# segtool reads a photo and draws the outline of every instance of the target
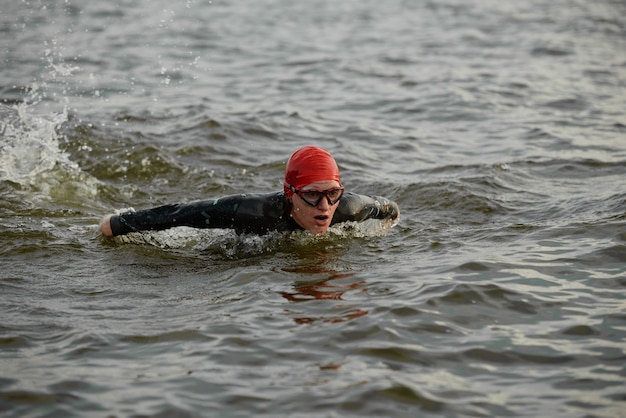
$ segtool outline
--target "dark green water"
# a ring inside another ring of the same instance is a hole
[[[357,417],[623,417],[626,405],[626,23],[623,1],[343,1],[192,1],[182,2],[14,1],[2,6],[0,16],[0,199],[0,415],[10,417],[84,416]],[[336,155],[345,187],[358,193],[383,195],[399,203],[402,220],[388,232],[375,223],[342,226],[317,239],[305,234],[238,237],[230,231],[180,229],[107,240],[97,235],[98,220],[108,212],[240,193],[279,191],[286,159],[298,146],[321,145]]]

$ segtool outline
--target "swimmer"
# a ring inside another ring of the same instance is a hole
[[[306,230],[316,235],[325,233],[331,225],[344,222],[377,219],[396,222],[400,215],[397,203],[380,196],[365,196],[345,191],[340,179],[339,169],[332,155],[321,147],[305,146],[294,152],[285,166],[284,191],[262,194],[238,194],[215,199],[178,204],[170,204],[149,209],[106,215],[100,223],[100,231],[106,238],[135,232],[161,230],[182,226],[205,228],[233,229],[238,233],[266,234],[272,231],[285,231]]]

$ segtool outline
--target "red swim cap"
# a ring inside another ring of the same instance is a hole
[[[285,171],[284,190],[287,197],[291,196],[294,192],[289,188],[292,186],[298,190],[307,185],[316,182],[334,180],[340,183],[340,176],[338,167],[334,159],[330,153],[324,149],[312,146],[305,146],[294,152],[287,163]]]

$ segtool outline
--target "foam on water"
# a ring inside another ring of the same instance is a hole
[[[227,258],[235,258],[265,254],[287,249],[294,249],[328,244],[332,245],[346,239],[382,237],[396,224],[385,221],[371,219],[363,222],[348,222],[335,225],[330,228],[327,234],[319,235],[314,235],[306,231],[282,232],[274,232],[261,236],[254,234],[237,235],[234,231],[222,229],[198,229],[187,227],[178,227],[163,231],[148,231],[115,237],[115,243],[122,244],[149,245],[166,250],[201,253],[208,253]]]

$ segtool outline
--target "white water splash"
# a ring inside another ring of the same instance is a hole
[[[28,199],[34,201],[49,200],[82,204],[83,199],[94,197],[97,193],[97,180],[81,170],[60,147],[58,127],[67,120],[67,113],[54,114],[46,118],[28,114],[28,107],[24,105],[12,107],[0,105],[0,181],[12,184],[14,188],[26,194]]]
[[[120,244],[147,245],[157,247],[161,249],[197,253],[210,253],[229,258],[235,258],[272,253],[290,248],[299,248],[324,244],[333,244],[346,239],[379,237],[385,235],[393,225],[388,221],[376,220],[372,219],[362,222],[348,222],[335,225],[329,229],[326,234],[314,235],[306,231],[282,232],[275,232],[264,235],[249,234],[237,235],[233,230],[219,229],[198,229],[187,227],[178,227],[162,231],[151,231],[137,232],[115,237],[115,241]],[[121,213],[128,209],[116,212]]]

